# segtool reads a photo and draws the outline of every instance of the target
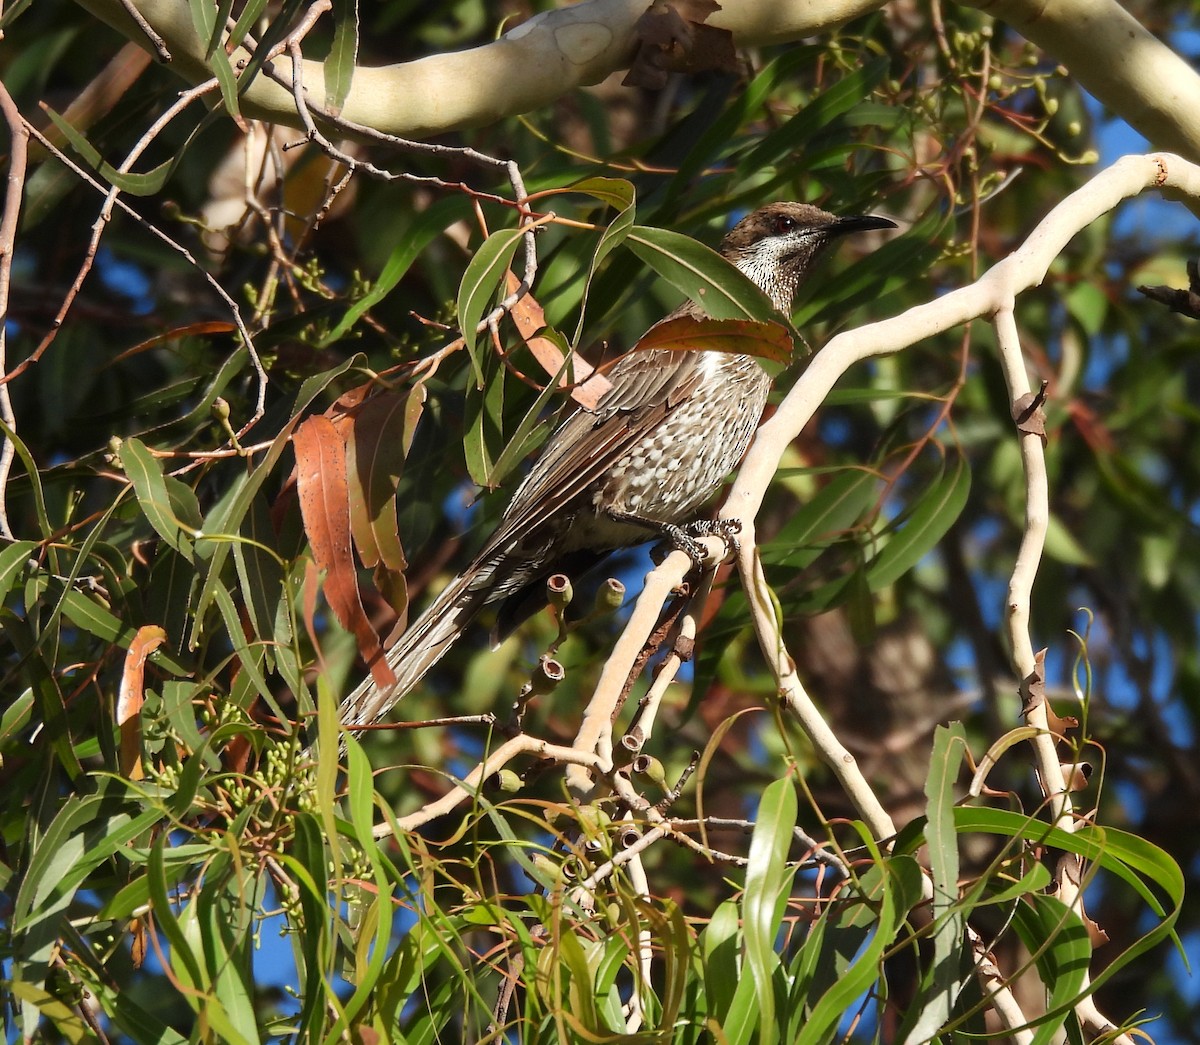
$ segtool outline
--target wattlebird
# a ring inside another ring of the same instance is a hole
[[[484,606],[495,603],[514,605],[552,574],[577,572],[612,551],[661,537],[697,555],[694,534],[713,531],[695,517],[743,455],[760,420],[771,380],[754,356],[714,350],[635,349],[606,372],[612,386],[592,409],[577,408],[554,432],[512,498],[496,530],[466,569],[447,585],[386,655],[397,682],[383,689],[370,676],[341,703],[340,722],[354,730],[379,720],[426,675]],[[807,204],[779,202],[757,209],[735,225],[720,244],[720,252],[765,292],[779,312],[789,316],[795,293],[827,246],[845,234],[894,227],[893,221],[877,216],[838,217]],[[688,302],[666,319],[704,315],[701,307]]]

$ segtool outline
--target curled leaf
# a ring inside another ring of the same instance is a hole
[[[142,780],[140,711],[144,703],[145,659],[167,639],[166,632],[158,625],[147,625],[138,629],[127,651],[115,712],[120,738],[119,768],[122,775],[131,780]]]
[[[1030,740],[1039,735],[1040,730],[1031,725],[1026,725],[1011,730],[995,741],[981,759],[968,789],[968,794],[972,797],[979,797],[985,789],[987,777],[1005,752],[1015,745],[1026,740]]]
[[[1019,431],[1023,434],[1039,435],[1044,441],[1046,436],[1045,415],[1043,408],[1046,398],[1047,383],[1043,382],[1038,391],[1026,393],[1016,400],[1012,408],[1012,415]]]
[[[1044,648],[1035,654],[1035,669],[1022,682],[1020,688],[1022,699],[1021,715],[1028,719],[1033,712],[1046,704],[1045,687],[1045,658],[1048,650]]]
[[[737,73],[739,69],[731,32],[705,24],[707,18],[721,7],[712,0],[655,0],[634,25],[639,47],[622,85],[659,89],[666,85],[669,72],[697,72],[714,70]]]
[[[1075,762],[1071,763],[1060,763],[1060,770],[1063,777],[1064,787],[1071,792],[1079,791],[1086,787],[1092,773],[1092,767],[1090,763],[1082,762]]]

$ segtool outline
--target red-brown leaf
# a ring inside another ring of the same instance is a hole
[[[719,320],[690,316],[681,316],[657,324],[648,331],[638,343],[637,350],[654,349],[673,351],[707,350],[751,355],[786,365],[791,361],[793,347],[791,337],[786,328],[779,323],[745,320]]]
[[[167,342],[181,340],[189,335],[198,337],[234,332],[237,328],[232,322],[220,320],[197,322],[163,332],[125,350],[105,362],[101,368],[109,368],[127,359]]]
[[[545,372],[552,378],[562,372],[564,357],[558,346],[548,338],[537,336],[536,332],[545,327],[544,311],[531,294],[526,294],[510,309],[510,315],[520,335]],[[602,376],[594,373],[594,368],[577,354],[573,360],[574,384],[570,393],[573,400],[586,409],[594,410],[599,400],[611,387],[611,382]],[[513,292],[520,282],[511,271],[507,274],[509,294]],[[560,387],[566,387],[570,384],[567,373],[560,378]]]
[[[144,679],[146,658],[167,640],[165,631],[157,625],[147,625],[139,628],[127,652],[115,711],[120,737],[119,767],[122,775],[131,780],[142,779],[140,713],[144,700]]]
[[[395,682],[394,676],[385,658],[378,638],[363,609],[355,564],[351,552],[350,511],[347,477],[346,447],[333,421],[323,415],[307,418],[298,426],[292,438],[297,460],[296,477],[302,517],[315,562],[325,573],[323,588],[326,600],[342,625],[355,636],[360,651],[378,685],[387,687]]]

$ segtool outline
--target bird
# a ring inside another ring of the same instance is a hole
[[[577,407],[553,433],[515,491],[496,529],[470,564],[442,590],[385,655],[397,681],[383,688],[370,676],[344,699],[338,711],[342,725],[352,731],[374,724],[421,681],[486,605],[501,603],[501,614],[545,590],[544,581],[554,573],[579,574],[612,551],[663,537],[697,557],[696,535],[714,530],[696,516],[741,459],[761,419],[772,381],[755,356],[712,350],[674,350],[633,347],[605,373],[612,385],[592,409]],[[790,316],[795,294],[827,247],[846,234],[896,227],[892,220],[875,215],[837,216],[805,203],[776,202],[760,207],[736,223],[720,243],[719,252],[761,288],[781,315]],[[686,315],[703,318],[703,309],[689,300],[660,322]]]

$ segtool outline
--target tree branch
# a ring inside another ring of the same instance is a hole
[[[635,47],[634,23],[647,7],[646,0],[586,0],[573,6],[537,15],[485,45],[387,66],[358,67],[341,115],[347,120],[398,136],[424,138],[542,108],[573,89],[598,82],[629,63]],[[1157,146],[1200,160],[1200,75],[1113,0],[959,0],[1004,21],[1066,65],[1081,84]],[[738,0],[712,15],[708,24],[731,31],[738,47],[788,42],[824,32],[883,7],[883,0],[829,0],[819,5],[803,0]],[[204,57],[207,43],[196,34],[187,5],[173,0],[132,0],[145,25],[136,24],[122,0],[77,0],[84,8],[157,56],[146,27],[157,33],[172,55],[171,67],[195,84],[214,75]],[[289,91],[262,75],[246,90],[241,103],[247,113],[267,121],[300,125]],[[308,83],[322,81],[322,63],[305,59],[300,79]],[[278,78],[293,82],[290,58],[276,58]],[[240,48],[230,56],[235,69],[248,54]]]
[[[893,833],[892,822],[849,755],[804,692],[786,647],[753,539],[753,522],[767,488],[786,450],[845,371],[863,359],[894,353],[930,336],[973,319],[990,317],[996,328],[1002,366],[1013,406],[1025,403],[1031,388],[1021,352],[1014,311],[1018,295],[1040,284],[1050,266],[1073,236],[1124,200],[1148,189],[1166,189],[1200,198],[1200,167],[1172,154],[1125,157],[1066,198],[1036,227],[1022,246],[973,283],[890,319],[840,334],[819,351],[772,418],[760,427],[720,516],[741,520],[743,531],[739,566],[760,645],[789,710],[796,716],[878,839]],[[1026,524],[1009,585],[1005,611],[1017,677],[1028,680],[1038,669],[1029,627],[1030,599],[1042,552],[1048,509],[1048,488],[1041,435],[1033,426],[1023,426],[1019,434],[1026,480]],[[1077,826],[1043,700],[1029,711],[1039,782],[1056,825],[1070,831]],[[1084,917],[1078,860],[1069,856],[1060,866],[1058,897]],[[1106,1033],[1113,1027],[1088,998],[1076,1008],[1079,1017],[1095,1034]]]

